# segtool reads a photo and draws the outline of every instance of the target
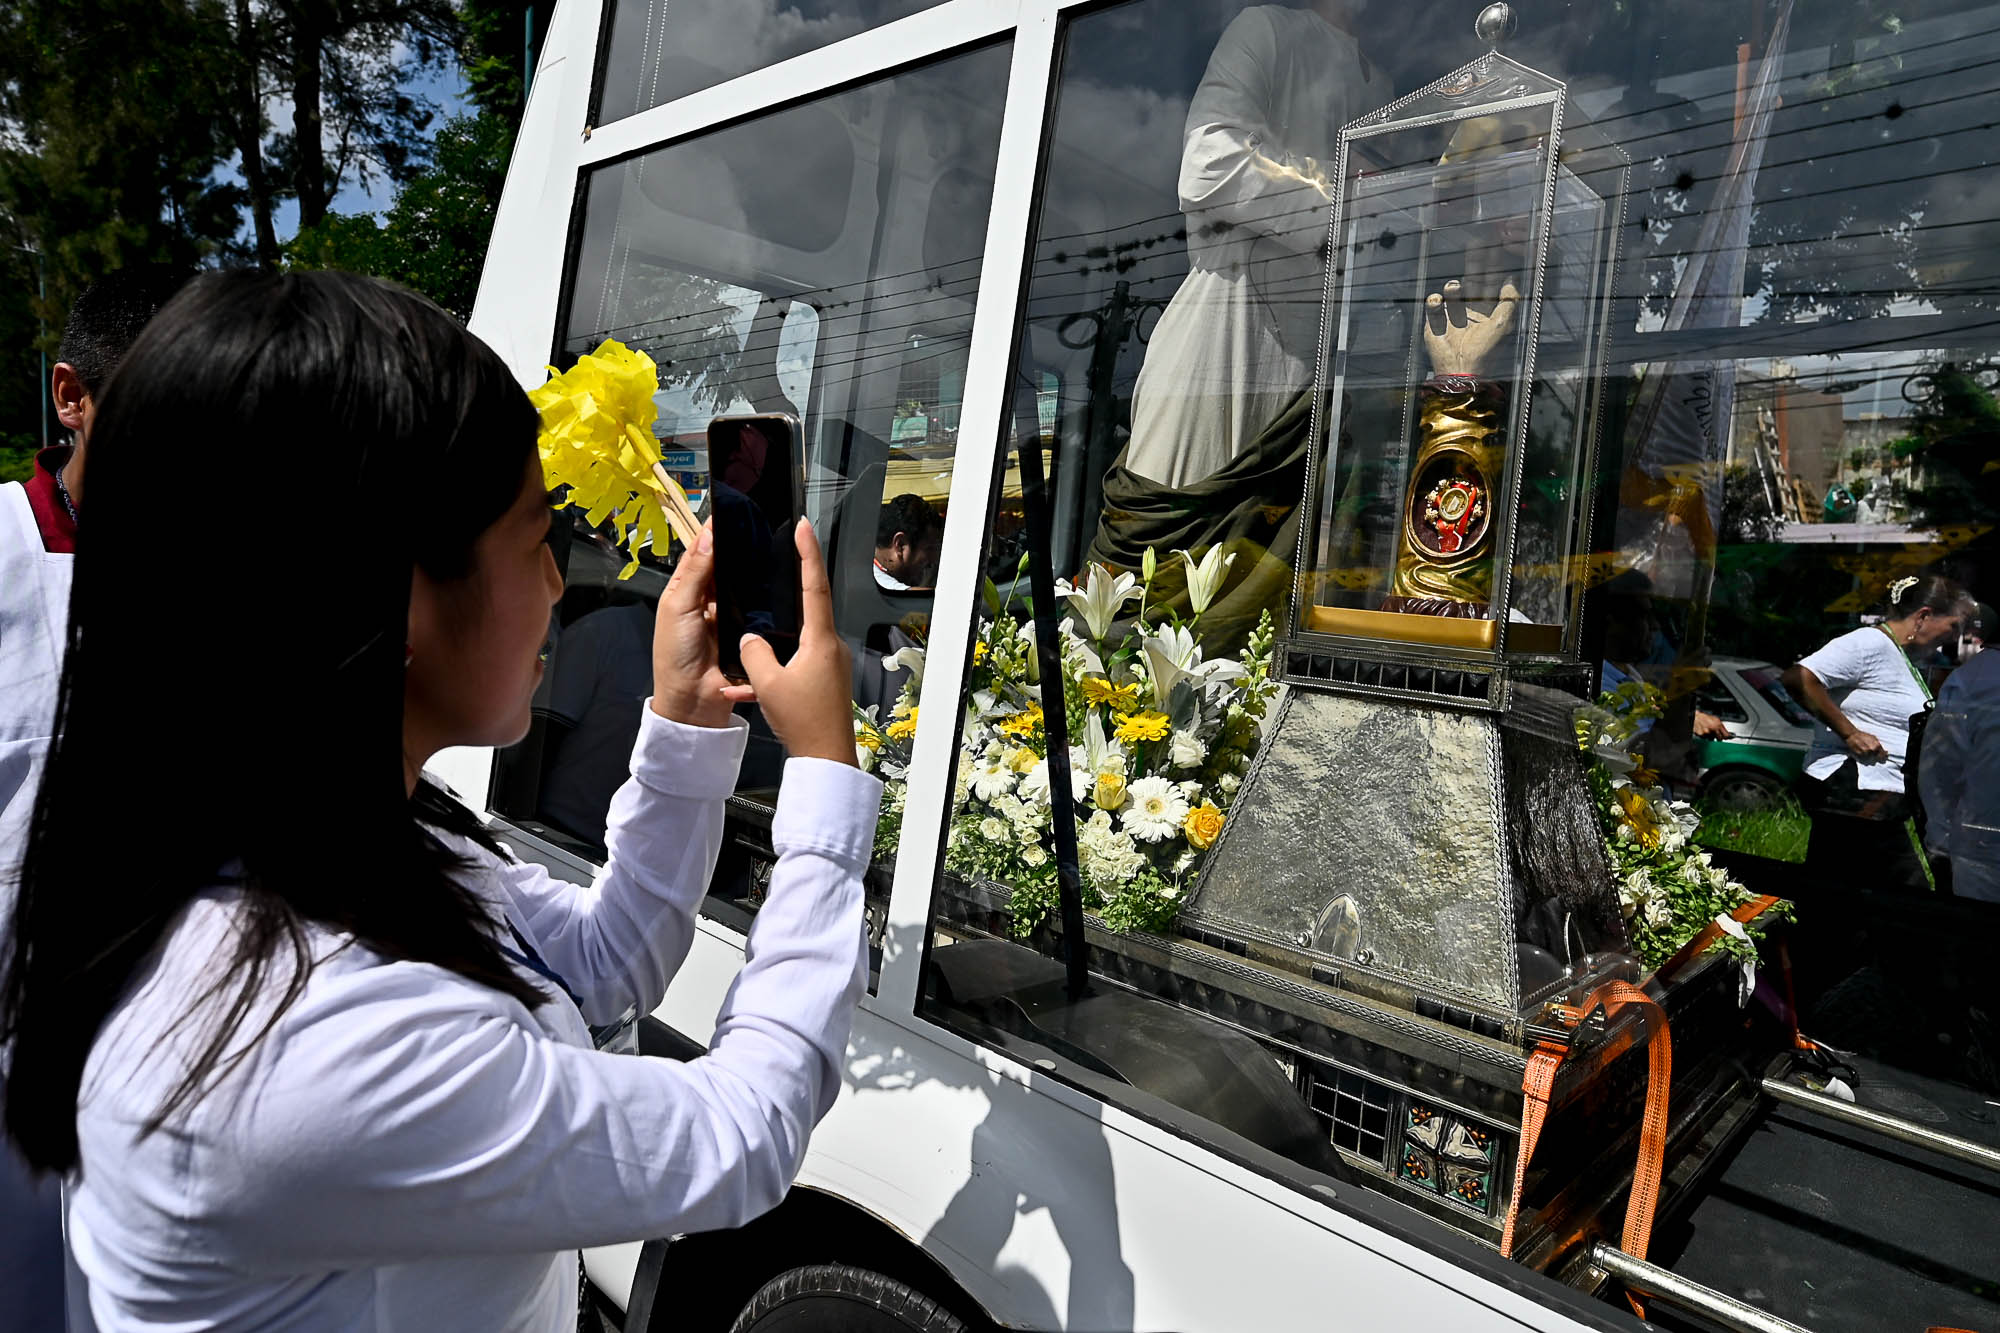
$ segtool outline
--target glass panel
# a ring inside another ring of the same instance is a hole
[[[660,368],[657,431],[665,459],[700,503],[710,482],[706,427],[714,415],[784,411],[803,421],[806,507],[827,553],[838,625],[854,654],[858,706],[876,711],[870,764],[907,751],[909,731],[888,713],[909,673],[884,657],[926,639],[939,542],[952,479],[957,428],[1009,60],[998,44],[599,169],[588,176],[577,261],[558,356],[569,360],[612,337],[648,353]],[[566,550],[566,588],[534,732],[497,762],[495,808],[532,832],[588,857],[601,857],[606,804],[625,775],[640,700],[649,690],[652,610],[672,570],[672,552],[647,551],[629,581],[616,577],[627,559],[572,510],[559,515],[557,543]],[[754,908],[761,886],[760,830],[783,768],[783,749],[751,706],[751,740],[717,892]]]
[[[942,0],[612,0],[595,124],[605,124],[932,7]]]
[[[1502,55],[1538,75],[1555,111],[1459,162],[1447,120],[1454,71],[1485,69],[1466,2],[1203,9],[1139,0],[1067,23],[1006,442],[1012,485],[991,519],[950,832],[923,992],[925,1014],[1102,1090],[1122,1083],[1181,1108],[1189,1132],[1258,1142],[1314,1178],[1359,1182],[1491,1242],[1517,1204],[1523,1262],[1563,1272],[1571,1237],[1617,1227],[1625,1200],[1588,1200],[1643,1102],[1644,1051],[1584,1060],[1637,1021],[1580,1022],[1577,1008],[1604,981],[1640,982],[1673,1013],[1675,1162],[1720,1162],[1716,1194],[1666,1193],[1693,1221],[1663,1256],[1700,1282],[1747,1291],[1773,1246],[1829,1282],[1869,1274],[1845,1327],[1879,1327],[1907,1307],[1991,1316],[1945,1269],[1884,1258],[1878,1222],[1903,1254],[1931,1254],[1930,1204],[1835,1236],[1781,1202],[1802,1186],[1835,1195],[1873,1149],[1833,1152],[1760,1099],[1746,1068],[1822,1088],[1836,1075],[1869,1106],[1991,1143],[2000,1036],[1978,990],[2000,893],[1992,774],[2000,661],[1979,656],[2000,590],[2000,363],[1993,312],[2000,270],[1982,109],[2000,89],[2000,5],[1671,0],[1651,5],[1532,4]],[[1425,305],[1466,247],[1439,179],[1508,171],[1514,152],[1541,162],[1550,191],[1504,211],[1546,235],[1532,330],[1537,360],[1509,362],[1510,391],[1536,404],[1514,458],[1512,586],[1487,604],[1506,636],[1473,684],[1426,645],[1379,636],[1351,658],[1255,632],[1261,614],[1290,631],[1295,552],[1335,548],[1311,604],[1376,611],[1392,587],[1418,424]],[[1511,1198],[1524,1062],[1547,1033],[1567,1034],[1567,1085],[1520,1200]],[[1343,227],[1329,230],[1341,133],[1417,91],[1408,150],[1352,164]],[[1993,1219],[1993,1199],[1910,1167],[1923,1197]],[[1926,688],[1942,693],[1914,783],[1905,764]],[[1777,1315],[1823,1327],[1830,1307],[1763,1287]],[[1260,916],[1217,908],[1217,885],[1262,895]],[[1859,1069],[1797,1053],[1791,1020]],[[1930,793],[1928,842],[1915,842],[1907,786]],[[1071,854],[1086,949],[1061,910]],[[1950,1272],[1982,1272],[1977,1245],[1953,1242]],[[1313,457],[1334,460],[1326,494],[1307,491]],[[1754,1236],[1722,1200],[1758,1199]],[[1291,684],[1266,698],[1267,647]],[[1524,655],[1516,629],[1561,631]],[[1736,958],[1765,964],[1746,998]]]

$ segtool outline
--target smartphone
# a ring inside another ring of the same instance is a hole
[[[746,679],[738,646],[743,633],[756,633],[770,643],[780,663],[789,661],[797,649],[801,622],[800,571],[794,528],[804,511],[803,456],[800,424],[795,416],[779,413],[714,418],[708,427],[709,483],[706,505],[714,531],[716,622],[720,667],[725,676],[739,682]]]

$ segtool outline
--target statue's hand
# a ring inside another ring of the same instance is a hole
[[[1486,360],[1511,327],[1520,294],[1511,281],[1504,284],[1490,314],[1478,314],[1465,307],[1461,282],[1454,280],[1445,284],[1442,294],[1432,293],[1426,300],[1425,346],[1435,374],[1479,376]]]

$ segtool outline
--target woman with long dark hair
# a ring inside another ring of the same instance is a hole
[[[683,557],[659,609],[652,693],[606,835],[610,864],[588,891],[513,860],[421,770],[446,745],[507,745],[524,734],[550,607],[559,594],[530,405],[500,359],[428,301],[382,282],[335,274],[238,275],[199,281],[159,313],[108,386],[93,436],[90,512],[78,555],[57,739],[41,788],[11,929],[0,1033],[11,1046],[5,1129],[34,1167],[69,1173],[69,1238],[98,1329],[571,1328],[577,1246],[736,1225],[778,1202],[835,1091],[853,1001],[864,979],[859,880],[871,842],[878,785],[854,769],[845,660],[811,528],[799,526],[806,631],[788,667],[746,642],[751,687],[730,686],[716,669],[707,536]],[[594,1052],[585,1025],[656,1005],[688,947],[746,734],[730,706],[754,695],[792,755],[774,822],[778,869],[707,1056],[684,1064]]]
[[[1940,575],[1899,578],[1888,588],[1881,621],[1836,637],[1783,673],[1783,684],[1817,719],[1800,791],[1812,821],[1807,860],[1810,880],[1823,885],[1897,892],[1921,892],[1931,885],[1912,822],[1902,771],[1910,739],[1910,719],[1927,707],[1932,694],[1909,654],[1926,652],[1957,636],[1976,604],[1962,586]]]

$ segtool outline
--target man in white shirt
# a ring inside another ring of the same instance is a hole
[[[908,493],[897,496],[883,505],[879,519],[874,558],[874,571],[877,585],[890,592],[932,588],[941,554],[943,518],[923,497]]]
[[[145,323],[178,285],[177,279],[156,269],[117,271],[80,294],[70,310],[50,381],[57,419],[71,434],[72,443],[41,451],[29,481],[0,485],[0,909],[11,919],[13,887],[52,730],[66,634],[70,584],[90,427],[104,386]],[[56,1180],[35,1181],[9,1148],[0,1147],[0,1302],[8,1311],[7,1329],[30,1333],[63,1329],[63,1256]]]

